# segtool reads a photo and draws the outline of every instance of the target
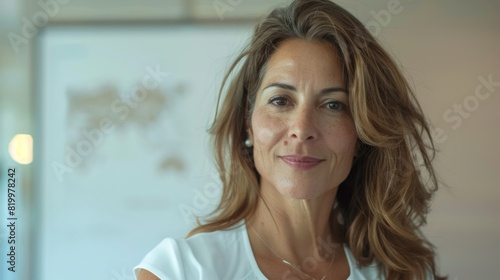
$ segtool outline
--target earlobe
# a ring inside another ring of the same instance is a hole
[[[253,134],[251,130],[252,129],[247,129],[248,138],[246,139],[244,143],[247,148],[249,148],[253,147]]]
[[[253,147],[253,141],[250,139],[246,139],[245,142],[245,146],[249,148]]]

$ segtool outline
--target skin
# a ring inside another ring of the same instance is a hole
[[[321,241],[330,240],[332,235],[328,221],[339,184],[346,178],[351,168],[356,149],[357,136],[354,123],[349,110],[349,96],[344,84],[337,52],[329,43],[291,39],[281,43],[270,59],[260,87],[258,91],[248,133],[254,144],[254,159],[256,168],[261,176],[260,185],[261,199],[258,204],[255,215],[247,224],[251,244],[258,263],[263,273],[271,279],[280,279],[289,268],[260,240],[251,227],[255,229],[270,247],[281,256],[294,264],[303,266],[306,259],[311,257],[315,258],[317,265],[308,273],[312,276],[320,278],[328,269],[331,259],[331,252],[320,246]],[[342,247],[336,251],[335,260],[329,274],[328,279],[346,279],[350,272]],[[318,162],[314,167],[300,168],[287,164],[286,156],[313,157]]]
[[[147,270],[141,269],[138,274],[137,279],[140,280],[161,280],[158,277]]]

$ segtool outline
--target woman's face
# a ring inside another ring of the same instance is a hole
[[[356,147],[357,136],[354,124],[349,111],[349,98],[342,79],[340,63],[335,49],[326,42],[312,42],[299,39],[291,39],[281,43],[270,59],[260,87],[257,94],[248,135],[254,144],[254,159],[256,168],[261,176],[261,188],[273,187],[284,196],[299,199],[312,199],[336,188],[349,174]]]

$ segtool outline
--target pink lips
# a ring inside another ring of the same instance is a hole
[[[321,163],[323,160],[315,158],[309,157],[304,157],[292,155],[293,156],[282,156],[280,157],[284,162],[292,167],[299,169],[309,169],[314,167]]]

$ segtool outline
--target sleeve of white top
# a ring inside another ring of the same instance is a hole
[[[152,273],[162,280],[171,280],[186,279],[182,263],[182,255],[176,240],[171,238],[166,238],[145,256],[143,260],[134,268],[134,274],[137,280],[140,269],[145,269]]]

